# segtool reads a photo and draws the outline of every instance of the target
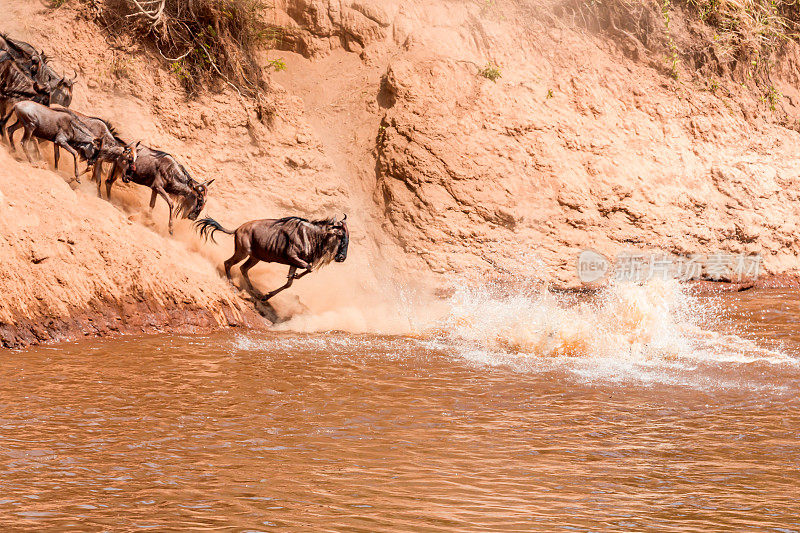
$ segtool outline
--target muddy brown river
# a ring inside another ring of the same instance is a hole
[[[692,298],[671,286],[619,288],[593,302],[569,302],[558,296],[488,296],[472,290],[456,294],[446,317],[408,337],[350,333],[234,332],[204,336],[161,336],[84,341],[4,353],[0,363],[0,526],[3,531],[593,531],[800,531],[800,292],[754,291],[714,298]]]

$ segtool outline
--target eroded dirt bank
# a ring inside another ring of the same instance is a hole
[[[555,2],[428,2],[300,0],[277,1],[265,16],[282,31],[281,51],[264,50],[262,59],[283,58],[288,70],[271,74],[263,121],[224,84],[188,99],[175,76],[138,43],[100,29],[83,3],[70,2],[55,10],[33,1],[5,0],[3,30],[44,48],[60,71],[81,73],[73,108],[110,119],[124,137],[173,152],[199,180],[215,178],[206,212],[231,229],[249,219],[295,214],[312,217],[348,213],[352,237],[349,260],[308,277],[274,300],[275,311],[293,328],[407,332],[408,294],[423,308],[456,277],[533,278],[561,287],[576,287],[575,257],[587,247],[611,257],[625,250],[662,250],[679,256],[720,252],[762,254],[766,274],[793,277],[800,265],[797,240],[800,134],[786,127],[797,110],[795,48],[787,46],[772,77],[781,94],[777,110],[732,79],[716,80],[728,89],[711,91],[690,73],[674,79],[665,71],[660,51],[648,52],[579,25]],[[166,208],[160,201],[152,218],[146,210],[149,192],[133,186],[116,185],[111,203],[98,199],[88,182],[74,190],[66,182],[67,173],[34,168],[0,148],[1,257],[0,335],[7,346],[87,334],[178,327],[268,326],[249,301],[220,278],[218,265],[230,254],[231,240],[222,237],[218,245],[200,243],[187,221],[179,222],[174,239],[166,234]],[[282,284],[286,268],[261,265],[250,274],[264,289]],[[498,65],[503,76],[494,82],[478,74],[489,63]]]

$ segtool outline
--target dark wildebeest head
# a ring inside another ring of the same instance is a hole
[[[136,171],[136,152],[135,148],[134,143],[126,144],[117,137],[116,140],[124,145],[120,162],[122,166],[123,171],[127,173]]]
[[[347,215],[345,214],[341,221],[334,221],[330,230],[329,230],[334,236],[338,237],[339,241],[338,247],[334,259],[337,262],[342,262],[346,260],[349,242],[349,231],[346,222]]]
[[[46,56],[42,52],[33,54],[27,62],[27,69],[33,79],[40,79],[41,73],[44,65],[44,61]]]
[[[205,206],[208,190],[208,186],[215,180],[212,179],[202,183],[190,183],[190,186],[193,192],[185,197],[181,205],[181,212],[185,214],[186,218],[193,221],[197,219]]]
[[[290,217],[277,221],[284,223],[276,225],[282,231],[293,233],[294,246],[300,246],[299,255],[312,265],[314,269],[326,265],[331,261],[342,262],[346,260],[349,242],[349,233],[346,222],[347,215],[337,221],[335,217],[312,221]]]
[[[77,78],[77,72],[72,78],[62,77],[56,81],[51,81],[50,88],[51,102],[54,104],[58,104],[68,108],[71,103],[73,95],[73,87]]]
[[[88,142],[73,142],[71,143],[84,160],[85,159],[89,165],[94,165],[102,149],[103,141],[101,138],[95,138]]]

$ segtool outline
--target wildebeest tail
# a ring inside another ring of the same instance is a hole
[[[207,217],[196,221],[195,226],[198,230],[201,236],[206,239],[210,238],[212,242],[216,243],[214,237],[214,233],[217,231],[232,235],[236,232],[223,228],[220,223],[209,217]]]

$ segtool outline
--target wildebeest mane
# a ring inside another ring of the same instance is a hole
[[[316,269],[329,263],[333,260],[339,244],[333,239],[329,240],[327,230],[323,227],[333,222],[334,218],[328,218],[311,221],[300,217],[285,217],[275,221],[265,243],[267,249],[277,252],[285,253],[288,248],[293,245],[299,246],[299,255]],[[294,239],[289,239],[290,234]]]
[[[73,111],[67,108],[58,109],[58,111],[67,113],[75,120],[71,123],[78,128],[83,134],[88,136],[94,139],[96,135],[91,130],[88,125],[83,122],[83,118],[79,116]],[[104,122],[103,119],[98,119]],[[92,118],[98,118],[96,117],[89,117]]]
[[[103,123],[108,131],[111,135],[114,140],[122,144],[127,144],[122,140],[118,137],[118,133],[114,126],[107,120],[103,118],[99,117],[89,116],[87,114],[86,118],[99,121]],[[88,127],[88,125],[84,123],[84,117],[79,116],[79,115],[70,109],[62,106],[59,110],[60,111],[68,113],[80,122],[82,126]]]
[[[120,145],[127,146],[128,142],[120,138],[118,132],[112,124],[105,119],[98,118],[103,122],[107,128],[113,139]]]
[[[330,217],[322,219],[317,219],[312,221],[301,217],[291,216],[289,217],[284,217],[275,221],[278,222],[285,222],[291,220],[296,220],[320,226],[325,225],[333,224],[335,221],[335,217]]]
[[[173,155],[163,151],[156,149],[150,148],[150,151],[153,153],[153,157],[159,159],[170,159],[177,167],[186,179],[186,184],[192,187],[198,184],[191,176],[185,168]]]
[[[108,121],[105,119],[98,117],[91,117],[100,120],[106,127],[110,133],[113,138],[119,142],[123,142],[118,138],[118,133],[114,126]]]
[[[148,149],[152,152],[153,152],[153,157],[155,157],[161,159],[166,158],[170,158],[175,159],[168,153],[157,149],[151,148]]]

